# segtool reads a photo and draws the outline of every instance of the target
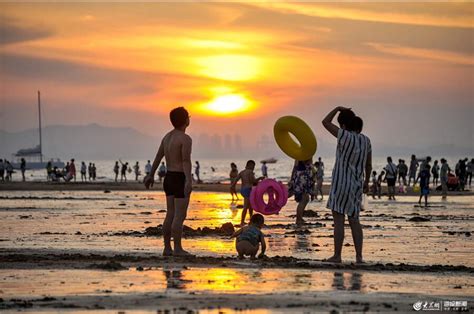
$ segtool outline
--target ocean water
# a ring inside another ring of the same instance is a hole
[[[239,171],[244,169],[247,159],[199,159],[201,180],[211,183],[222,182],[229,182],[228,177],[230,170],[230,163],[234,162],[237,164]],[[288,158],[278,159],[277,163],[271,164],[267,164],[269,177],[286,182],[290,177],[294,161]],[[97,181],[113,181],[115,177],[113,170],[115,160],[84,160],[88,166],[89,162],[95,163],[97,170]],[[27,170],[27,181],[42,181],[46,180],[46,170]],[[324,176],[326,182],[330,181],[335,158],[323,158],[323,162],[325,167]],[[373,158],[373,169],[379,173],[386,164],[386,158],[383,157]],[[138,178],[143,180],[144,167],[147,161],[145,160],[123,160],[123,162],[128,162],[131,167],[138,161],[142,175]],[[255,170],[257,176],[261,176],[261,164],[259,159],[255,159],[257,163]],[[80,165],[83,160],[76,160],[77,180],[80,180]],[[449,158],[448,163],[453,170],[458,158]],[[127,173],[127,180],[135,180],[135,174],[132,172]],[[13,176],[13,180],[20,180],[21,176],[18,170]],[[193,161],[193,174],[194,172],[196,158]],[[401,157],[408,161],[409,156]],[[393,157],[397,161],[398,157]],[[434,160],[439,158],[433,157]]]

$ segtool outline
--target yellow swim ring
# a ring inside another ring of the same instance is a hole
[[[277,120],[274,126],[274,136],[278,145],[283,152],[295,160],[302,161],[311,159],[316,152],[317,146],[316,138],[310,127],[300,118],[293,116],[284,116]],[[300,142],[296,143],[290,135],[290,133]]]

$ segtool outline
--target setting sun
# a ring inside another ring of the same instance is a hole
[[[246,111],[251,107],[250,101],[243,96],[238,94],[227,94],[229,95],[224,95],[216,97],[215,99],[208,103],[203,105],[203,110],[209,113],[213,114],[222,115],[226,115],[231,113],[242,112]]]

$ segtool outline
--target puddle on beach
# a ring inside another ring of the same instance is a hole
[[[39,253],[49,251],[120,253],[161,253],[163,240],[159,237],[116,236],[112,233],[135,231],[144,232],[145,228],[161,224],[165,214],[165,199],[162,192],[120,192],[86,191],[44,192],[0,191],[0,248],[7,251],[30,250]],[[369,206],[362,214],[361,221],[364,226],[364,252],[366,261],[386,263],[404,263],[424,265],[441,264],[463,265],[474,267],[472,256],[474,245],[472,240],[474,196],[453,196],[443,203],[438,195],[431,198],[432,206],[427,209],[416,207],[417,197],[401,196],[395,203],[384,200],[369,200]],[[280,223],[280,227],[264,228],[268,245],[267,256],[290,256],[301,258],[321,259],[330,256],[333,245],[332,232],[332,221],[324,202],[313,202],[306,208],[318,212],[318,217],[306,218],[307,222],[325,224],[325,226],[304,226],[295,234],[294,219],[288,216],[295,214],[296,204],[292,199],[278,216],[266,216],[266,224],[270,226]],[[231,203],[229,195],[225,193],[195,192],[192,197],[186,225],[193,228],[204,227],[218,227],[227,222],[239,223],[241,210],[238,203]],[[184,246],[195,254],[208,256],[235,255],[234,241],[222,236],[188,238],[184,239]],[[343,259],[347,261],[354,261],[354,249],[350,231],[347,226]],[[414,217],[428,217],[430,221],[408,221]]]
[[[242,269],[220,268],[152,268],[139,271],[134,269],[112,272],[93,270],[17,270],[13,273],[9,270],[0,270],[0,285],[2,298],[32,298],[46,296],[99,295],[143,293],[168,293],[219,294],[248,294],[255,295],[271,293],[320,292],[340,291],[370,293],[412,293],[428,295],[444,295],[461,296],[474,295],[474,278],[463,275],[422,274],[387,272],[383,273],[348,271],[321,271],[294,269]]]

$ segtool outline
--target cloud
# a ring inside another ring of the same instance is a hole
[[[8,17],[1,15],[0,18],[0,45],[3,45],[27,41],[43,38],[51,36],[54,33],[49,29],[38,27],[27,27],[20,25],[18,25],[19,23]]]

